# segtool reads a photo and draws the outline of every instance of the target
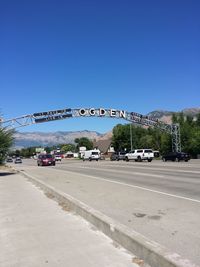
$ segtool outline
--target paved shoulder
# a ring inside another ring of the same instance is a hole
[[[18,174],[13,174],[4,172],[0,172],[0,251],[0,266],[9,267],[49,266],[88,267],[99,267],[108,266],[123,267],[134,267],[139,266],[133,262],[133,255],[123,249],[113,244],[113,241],[100,232],[95,229],[87,222],[80,217],[62,209],[56,202],[46,197],[43,192],[29,182],[23,177]]]

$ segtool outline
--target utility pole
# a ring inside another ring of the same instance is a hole
[[[133,150],[132,136],[132,123],[130,123],[130,137],[131,151]]]

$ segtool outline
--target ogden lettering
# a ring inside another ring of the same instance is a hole
[[[111,117],[115,117],[116,115],[116,110],[115,109],[111,109],[110,111],[110,115]]]
[[[86,114],[86,110],[83,108],[82,107],[79,111],[79,113],[81,116],[85,116]]]
[[[96,115],[95,114],[95,110],[96,109],[92,108],[89,110],[89,114],[92,116]]]
[[[120,118],[126,118],[126,111],[120,111],[120,115],[119,113]]]
[[[105,116],[106,112],[106,110],[102,108],[100,108],[99,111],[99,115],[101,116]]]

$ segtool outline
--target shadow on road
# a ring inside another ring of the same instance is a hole
[[[12,172],[0,172],[0,178],[2,176],[6,176],[16,174]]]

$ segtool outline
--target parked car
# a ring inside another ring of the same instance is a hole
[[[22,163],[22,159],[19,157],[18,156],[15,160],[15,164]]]
[[[7,157],[6,162],[13,162],[13,161],[12,157]]]
[[[42,154],[38,156],[37,163],[38,166],[55,166],[55,158],[50,154]]]
[[[111,162],[112,161],[118,160],[117,161],[121,160],[125,160],[125,158],[126,152],[116,152],[112,154],[110,158]]]
[[[154,157],[154,153],[153,153],[152,149],[136,149],[130,152],[125,155],[125,159],[126,161],[133,160],[140,162],[144,160],[148,160],[146,161],[150,162],[152,161]]]
[[[188,153],[182,152],[170,152],[167,154],[162,156],[162,160],[165,161],[169,161],[167,160],[173,161],[177,161],[177,162],[181,161],[185,161],[186,162],[190,160],[190,155]]]

